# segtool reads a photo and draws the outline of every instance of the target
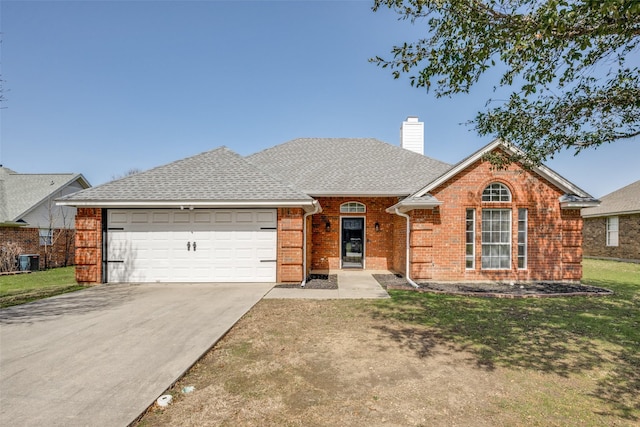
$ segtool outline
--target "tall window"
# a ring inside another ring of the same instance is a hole
[[[343,213],[362,213],[366,212],[366,208],[364,204],[357,202],[346,202],[348,203],[343,203],[340,207],[340,212]]]
[[[511,268],[511,209],[483,209],[482,214],[482,269],[507,269]]]
[[[466,248],[465,263],[467,269],[475,269],[475,209],[466,209]]]
[[[607,217],[606,228],[606,246],[618,247],[619,222],[619,219],[616,215],[611,217]]]
[[[498,183],[492,183],[483,190],[482,197],[482,202],[511,202],[511,194],[508,188],[504,184]]]
[[[527,232],[528,212],[526,208],[519,208],[518,211],[518,269],[527,269]]]

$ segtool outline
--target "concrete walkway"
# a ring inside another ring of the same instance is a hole
[[[217,284],[174,284],[104,285],[0,310],[0,426],[127,426],[144,411],[177,379],[228,331],[274,284],[268,283]]]
[[[388,294],[375,279],[372,274],[390,274],[390,272],[385,270],[381,271],[363,270],[340,270],[328,272],[331,274],[337,274],[338,278],[338,289],[314,289],[292,288],[274,288],[263,298],[268,299],[372,299],[389,298]]]

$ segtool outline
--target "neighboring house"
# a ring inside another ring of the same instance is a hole
[[[69,265],[74,264],[74,240],[73,233],[76,209],[72,207],[55,205],[55,199],[91,187],[82,174],[22,174],[0,166],[0,244],[3,248],[3,253],[10,246],[20,249],[20,254],[39,255],[39,268]]]
[[[77,281],[82,282],[248,282],[257,281],[302,283],[310,272],[352,268],[371,270],[387,269],[404,274],[412,281],[548,280],[573,282],[581,280],[582,228],[581,208],[598,204],[590,195],[543,165],[528,171],[515,164],[498,171],[483,159],[484,153],[514,148],[496,140],[454,166],[423,156],[423,124],[413,117],[402,123],[401,148],[375,139],[342,138],[296,139],[244,158],[223,147],[65,197],[58,203],[77,207]]]
[[[583,209],[582,214],[584,221],[583,235],[584,233],[583,255],[587,257],[615,259],[629,261],[640,262],[640,180],[639,180],[601,198],[601,206]]]

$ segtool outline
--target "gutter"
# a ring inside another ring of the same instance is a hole
[[[398,207],[394,207],[394,213],[400,216],[406,218],[406,269],[405,278],[409,284],[415,288],[420,288],[410,277],[410,218],[408,214],[402,213],[399,211]]]
[[[307,224],[306,219],[311,215],[316,214],[322,211],[322,208],[317,200],[313,200],[312,205],[313,203],[314,210],[306,213],[303,216],[303,279],[300,285],[300,287],[304,288],[306,284],[307,274]]]

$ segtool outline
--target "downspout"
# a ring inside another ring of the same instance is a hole
[[[395,213],[400,216],[406,218],[406,269],[405,278],[409,284],[415,288],[420,288],[410,277],[410,219],[409,215],[400,212],[396,206],[395,208]]]
[[[299,287],[305,287],[306,283],[307,273],[307,221],[306,221],[309,216],[319,213],[322,210],[318,201],[313,199],[314,210],[303,215],[303,279]]]

